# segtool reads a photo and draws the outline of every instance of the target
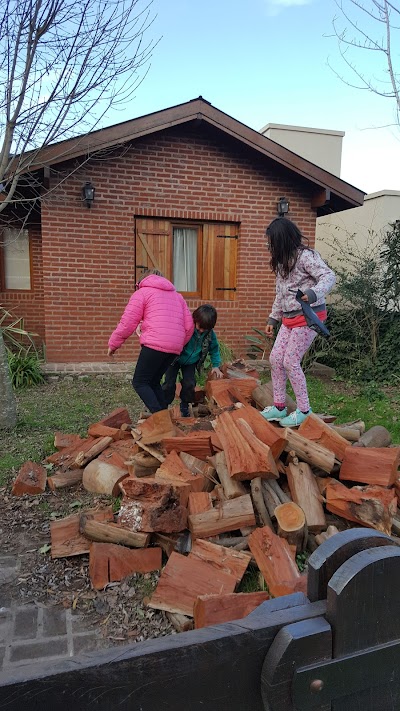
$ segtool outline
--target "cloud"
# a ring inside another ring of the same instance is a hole
[[[266,4],[268,15],[273,16],[277,15],[284,10],[292,7],[296,7],[303,6],[311,4],[314,0],[266,0]]]

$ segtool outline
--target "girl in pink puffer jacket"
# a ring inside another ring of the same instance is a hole
[[[192,336],[194,329],[192,314],[181,294],[177,292],[173,284],[169,281],[157,270],[148,270],[139,280],[117,327],[112,334],[108,343],[108,355],[112,357],[130,335],[134,334],[140,323],[140,339],[141,349],[132,381],[132,386],[152,414],[167,408],[164,393],[161,387],[161,380],[166,371]]]

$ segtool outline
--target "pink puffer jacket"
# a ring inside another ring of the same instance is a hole
[[[173,284],[165,278],[151,274],[140,282],[138,290],[131,296],[119,323],[109,340],[108,347],[113,350],[120,348],[127,338],[133,334],[140,322],[141,326],[140,344],[156,350],[168,353],[180,354],[184,346],[192,336],[194,329],[192,314],[181,294],[177,292]]]

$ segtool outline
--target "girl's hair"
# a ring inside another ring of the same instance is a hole
[[[193,313],[193,319],[195,323],[201,328],[208,331],[213,329],[217,321],[217,311],[212,305],[208,304],[204,304],[197,308]]]
[[[276,275],[279,272],[285,279],[295,265],[300,251],[309,248],[303,242],[304,237],[295,223],[284,217],[278,217],[272,221],[266,230],[266,234],[268,241],[268,246],[271,254],[270,267]]]
[[[147,269],[139,278],[137,281],[136,286],[140,284],[143,279],[150,275],[163,276],[163,275],[159,270],[155,269]]]

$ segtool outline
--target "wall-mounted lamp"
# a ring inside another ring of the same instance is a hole
[[[289,201],[284,197],[282,197],[278,200],[277,207],[278,216],[283,217],[288,213],[289,209]]]
[[[88,208],[91,208],[93,201],[94,203],[95,192],[95,188],[91,182],[90,181],[86,181],[82,188],[82,194],[83,200]]]

